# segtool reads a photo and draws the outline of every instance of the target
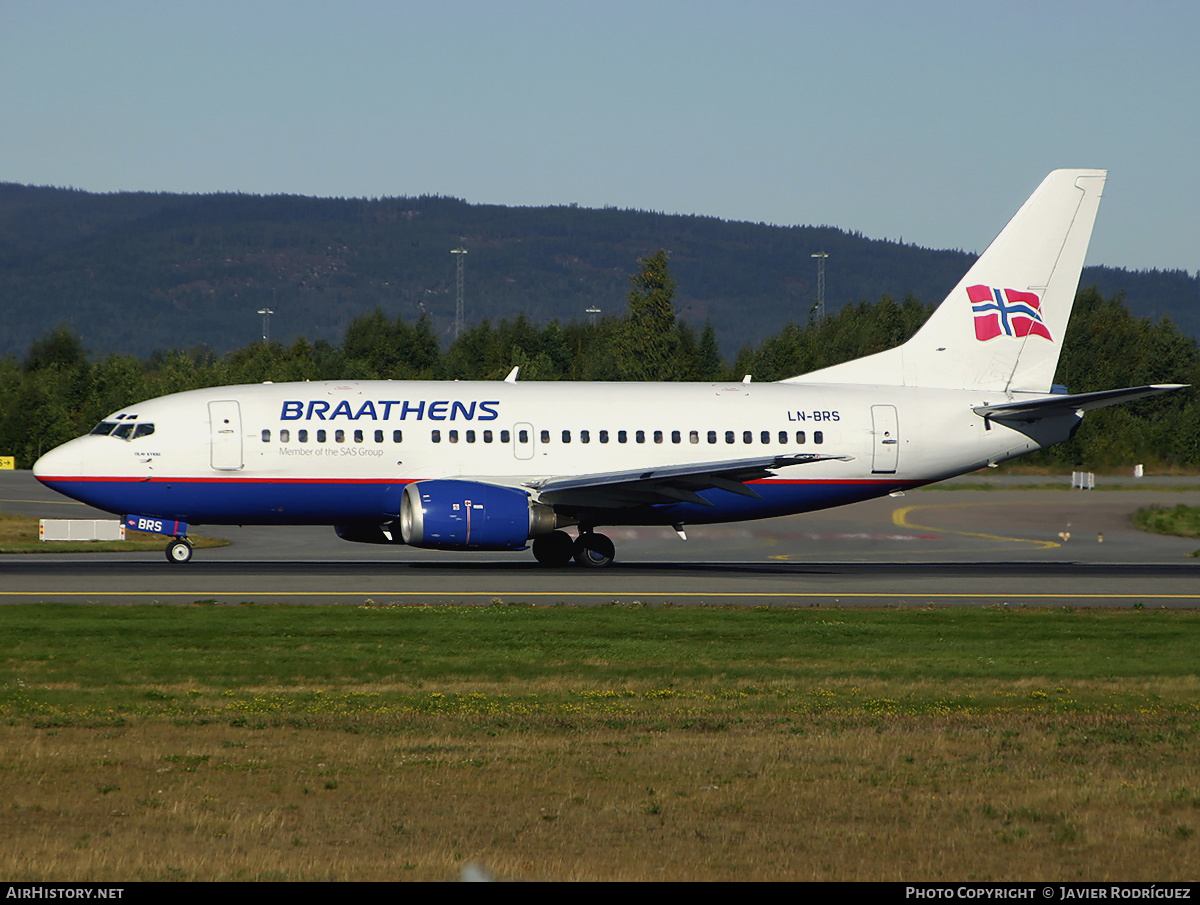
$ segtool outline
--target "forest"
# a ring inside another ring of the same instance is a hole
[[[677,315],[698,331],[711,322],[721,354],[732,361],[744,345],[758,346],[791,324],[807,324],[817,296],[817,252],[826,257],[826,308],[830,312],[887,296],[937,301],[950,291],[973,261],[968,251],[928,249],[828,226],[783,226],[633,210],[481,205],[439,196],[358,199],[228,194],[96,193],[0,183],[0,355],[24,356],[32,342],[64,322],[80,336],[91,354],[126,353],[146,358],[161,350],[206,348],[221,357],[262,336],[260,309],[270,309],[269,337],[288,345],[300,339],[341,344],[355,321],[377,310],[413,325],[422,319],[444,347],[454,339],[457,259],[463,262],[466,325],[498,324],[524,315],[535,326],[623,316],[628,277],[637,260],[664,248],[670,251]],[[1200,338],[1200,278],[1183,271],[1130,271],[1109,267],[1087,267],[1081,283],[1111,297],[1120,293],[1131,313],[1154,320],[1167,315],[1187,335]],[[995,211],[996,232],[1010,211]]]
[[[89,430],[99,419],[132,402],[185,390],[218,385],[332,379],[501,379],[517,365],[522,380],[739,380],[748,373],[757,381],[777,380],[883,350],[907,340],[928,316],[932,307],[912,297],[849,305],[824,318],[789,323],[759,343],[743,343],[731,361],[722,356],[718,331],[710,322],[699,331],[678,314],[668,255],[662,250],[641,260],[641,269],[627,280],[626,309],[618,316],[539,324],[525,316],[474,324],[446,345],[428,313],[409,320],[374,309],[351,320],[339,342],[301,337],[287,343],[256,341],[219,356],[206,346],[155,352],[143,357],[115,352],[93,356],[70,325],[61,324],[34,341],[23,358],[0,357],[0,455],[15,455],[18,468],[28,468],[41,453]],[[1075,393],[1160,382],[1200,385],[1200,352],[1196,342],[1166,319],[1153,320],[1131,314],[1122,298],[1088,288],[1078,293],[1056,379]],[[1190,390],[1090,412],[1073,440],[1022,460],[1062,469],[1104,470],[1144,463],[1150,471],[1200,469],[1200,399]]]

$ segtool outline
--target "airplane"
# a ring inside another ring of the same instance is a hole
[[[614,544],[596,528],[621,525],[669,525],[686,541],[685,526],[782,516],[834,507],[933,483],[1058,443],[1072,436],[1087,410],[1183,388],[1160,384],[1071,395],[1052,382],[1107,172],[1091,168],[1052,171],[914,336],[893,349],[776,382],[660,383],[519,382],[516,367],[504,381],[337,381],[227,386],[178,393],[127,406],[103,419],[92,431],[41,456],[32,471],[43,484],[84,503],[122,516],[128,528],[164,534],[170,563],[190,562],[189,525],[330,525],[346,541],[465,551],[527,550],[544,566],[608,567],[615,559]]]

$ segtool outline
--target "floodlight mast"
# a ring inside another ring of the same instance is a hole
[[[264,344],[269,343],[269,322],[270,316],[275,312],[270,308],[261,308],[257,313],[262,316],[262,340]]]
[[[451,254],[457,255],[456,280],[456,308],[454,332],[455,340],[459,337],[464,322],[464,257],[467,253],[466,248],[461,247],[451,250]]]
[[[821,323],[825,318],[825,260],[829,257],[828,253],[821,252],[812,254],[811,257],[817,259],[818,267],[816,314],[816,320]]]

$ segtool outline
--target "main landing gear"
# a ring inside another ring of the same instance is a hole
[[[169,542],[166,548],[165,552],[168,562],[180,564],[189,562],[192,557],[193,547],[186,537],[176,537]]]
[[[615,548],[612,542],[607,536],[589,530],[583,531],[574,541],[565,531],[557,530],[551,533],[534,538],[532,546],[534,555],[538,562],[546,566],[559,567],[567,565],[572,558],[581,566],[596,568],[610,566],[615,556]]]

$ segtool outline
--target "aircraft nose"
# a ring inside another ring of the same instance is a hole
[[[82,459],[77,441],[72,440],[44,454],[35,461],[32,467],[33,474],[40,481],[44,483],[55,478],[74,477],[81,473]]]

